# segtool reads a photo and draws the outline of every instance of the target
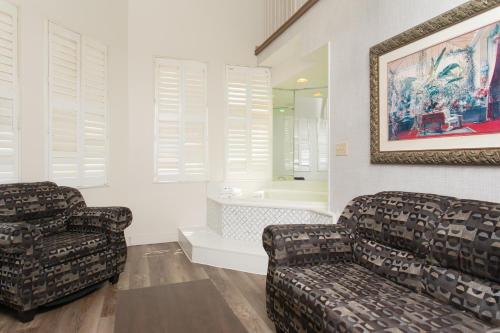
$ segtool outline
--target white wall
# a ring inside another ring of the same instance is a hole
[[[83,194],[90,205],[111,205],[124,204],[126,200],[124,194],[126,175],[125,168],[127,149],[123,143],[127,141],[127,99],[127,63],[126,59],[127,43],[127,9],[126,2],[119,0],[42,0],[9,0],[19,8],[20,68],[20,88],[21,98],[20,102],[21,176],[21,181],[46,181],[47,159],[46,142],[46,125],[47,115],[45,107],[46,101],[45,91],[47,79],[45,71],[46,49],[46,35],[45,24],[48,19],[80,33],[99,40],[108,46],[109,62],[109,106],[111,127],[110,132],[110,159],[109,186],[83,190]]]
[[[223,180],[224,153],[223,120],[224,112],[224,65],[229,64],[256,66],[254,47],[263,40],[264,32],[263,11],[265,1],[229,0],[200,1],[194,0],[145,0],[10,0],[19,7],[20,27],[21,139],[21,181],[40,181],[46,179],[46,98],[44,89],[46,84],[45,63],[46,55],[45,24],[48,19],[80,33],[99,40],[108,46],[110,131],[110,157],[109,186],[82,190],[84,196],[89,205],[128,205],[134,213],[134,222],[127,232],[133,244],[176,240],[178,226],[206,224],[206,183],[153,184],[153,57],[160,56],[205,61],[208,65],[208,89],[210,160],[210,179],[217,182]]]
[[[208,63],[209,152],[211,181],[219,181],[223,179],[224,156],[224,69],[225,64],[245,65],[256,66],[254,47],[262,41],[264,34],[264,0],[213,0],[209,1],[193,0],[151,0],[147,1],[129,0],[128,74],[129,78],[129,200],[134,216],[134,221],[130,229],[132,244],[176,240],[178,226],[202,225],[206,224],[206,183],[187,183],[153,184],[153,120],[154,114],[153,57],[160,56],[201,61]]]
[[[84,196],[91,205],[129,205],[134,212],[134,221],[128,232],[135,244],[176,239],[177,226],[205,224],[206,206],[206,183],[153,184],[153,56],[160,56],[205,61],[208,65],[208,91],[211,180],[220,182],[223,178],[224,154],[223,120],[224,110],[224,64],[256,65],[253,48],[264,38],[264,0],[185,0],[181,1],[167,0],[62,0],[11,0],[20,7],[20,48],[22,172],[22,181],[45,180],[45,101],[43,88],[46,80],[44,73],[44,21],[49,19],[108,44],[109,51],[109,100],[111,129],[110,146],[110,187],[83,190]],[[369,77],[368,54],[369,47],[463,2],[463,0],[322,0],[258,58],[263,65],[280,62],[279,51],[290,40],[293,45],[292,52],[300,57],[331,41],[333,47],[331,76],[333,142],[349,142],[349,156],[339,157],[332,156],[333,210],[339,212],[348,200],[356,195],[390,189],[431,192],[500,202],[500,193],[495,187],[500,175],[500,167],[394,166],[371,165],[369,161]]]
[[[500,167],[438,166],[379,165],[370,165],[369,108],[369,48],[378,43],[458,5],[465,0],[355,0],[323,0],[316,5],[288,31],[259,56],[259,62],[263,64],[277,64],[284,61],[283,50],[288,50],[287,41],[294,47],[294,54],[300,57],[331,41],[333,52],[331,56],[332,65],[331,72],[332,119],[333,139],[331,150],[331,160],[333,164],[332,181],[333,210],[338,214],[353,196],[384,190],[400,190],[430,192],[455,196],[500,202],[500,192],[497,185],[500,174]],[[335,142],[345,142],[349,143],[349,155],[340,157],[333,156]]]

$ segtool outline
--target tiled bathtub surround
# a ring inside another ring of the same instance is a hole
[[[227,239],[242,240],[260,242],[262,237],[262,232],[267,225],[276,224],[322,224],[333,223],[333,217],[328,214],[304,208],[298,209],[283,207],[261,207],[253,205],[249,205],[239,202],[233,204],[226,201],[219,201],[212,199],[208,199],[207,206],[207,218],[208,226],[223,237]]]

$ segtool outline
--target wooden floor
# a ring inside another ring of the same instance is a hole
[[[257,275],[196,264],[192,264],[182,251],[177,243],[165,243],[161,244],[129,247],[127,263],[124,271],[121,275],[118,284],[114,286],[108,283],[98,290],[74,302],[37,314],[32,322],[23,324],[14,319],[5,308],[0,308],[0,333],[30,333],[35,332],[46,333],[70,333],[74,332],[91,333],[113,333],[115,329],[115,312],[117,304],[117,293],[121,290],[127,290],[209,279],[233,312],[248,332],[274,332],[274,325],[267,319],[265,305],[265,277]]]

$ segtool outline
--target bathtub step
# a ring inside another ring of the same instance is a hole
[[[267,262],[268,258],[262,246],[262,242],[254,242],[225,239],[218,234],[207,227],[189,227],[187,228],[179,228],[179,243],[188,258],[194,263],[196,263],[246,272],[265,275],[267,271]]]

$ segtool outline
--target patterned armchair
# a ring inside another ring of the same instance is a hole
[[[345,209],[337,225],[274,225],[266,227],[263,234],[263,245],[269,257],[266,291],[267,313],[279,332],[488,332],[500,332],[500,204],[458,199],[430,194],[399,192],[383,192],[353,199]]]
[[[0,303],[16,310],[20,320],[26,322],[33,319],[36,308],[82,291],[106,280],[116,283],[124,267],[127,251],[123,230],[131,224],[132,214],[128,208],[121,207],[89,208],[78,190],[67,187],[61,187],[49,182],[0,185]]]

